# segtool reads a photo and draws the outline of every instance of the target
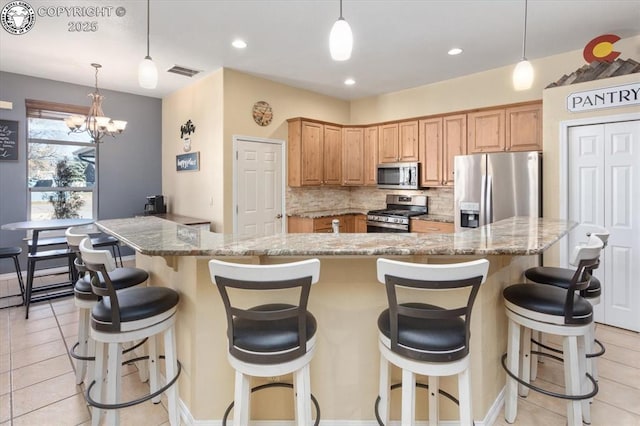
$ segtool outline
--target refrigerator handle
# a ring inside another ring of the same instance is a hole
[[[486,191],[485,206],[485,210],[486,224],[493,223],[493,211],[492,188],[492,175],[487,175],[486,178]]]
[[[486,192],[487,188],[487,175],[482,173],[481,180],[481,184],[480,205],[480,209],[478,213],[479,216],[478,221],[479,226],[482,226],[488,223],[486,215],[487,196]]]

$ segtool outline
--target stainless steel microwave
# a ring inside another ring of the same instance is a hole
[[[377,167],[377,185],[379,188],[392,189],[419,189],[418,183],[419,163],[415,162],[404,162],[402,163],[391,163],[379,164]]]

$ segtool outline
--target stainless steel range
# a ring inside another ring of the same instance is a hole
[[[410,217],[427,214],[427,196],[417,196],[395,195],[387,194],[386,199],[387,209],[369,211],[367,214],[367,233],[398,233],[409,232]]]

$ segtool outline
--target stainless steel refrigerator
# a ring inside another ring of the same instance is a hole
[[[514,216],[541,216],[542,210],[541,154],[537,152],[516,152],[512,153],[497,153],[456,156],[454,160],[454,220],[456,231],[473,228]]]

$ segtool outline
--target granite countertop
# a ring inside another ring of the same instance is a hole
[[[293,216],[305,218],[310,218],[314,219],[319,218],[335,216],[353,214],[365,214],[368,212],[358,209],[328,209],[326,210],[312,211],[302,212],[288,213],[287,216]]]
[[[160,218],[146,217],[104,220],[95,223],[101,230],[116,237],[142,254],[165,256],[275,256],[408,255],[539,255],[575,227],[577,223],[564,220],[542,218],[514,217],[478,228],[450,234],[384,233],[356,234],[282,234],[260,237],[245,237],[237,235],[212,233],[208,231],[181,225]]]
[[[424,214],[426,215],[414,216],[410,218],[413,220],[418,220],[438,222],[447,223],[453,223],[454,221],[454,217],[452,216],[444,215],[428,214]]]

